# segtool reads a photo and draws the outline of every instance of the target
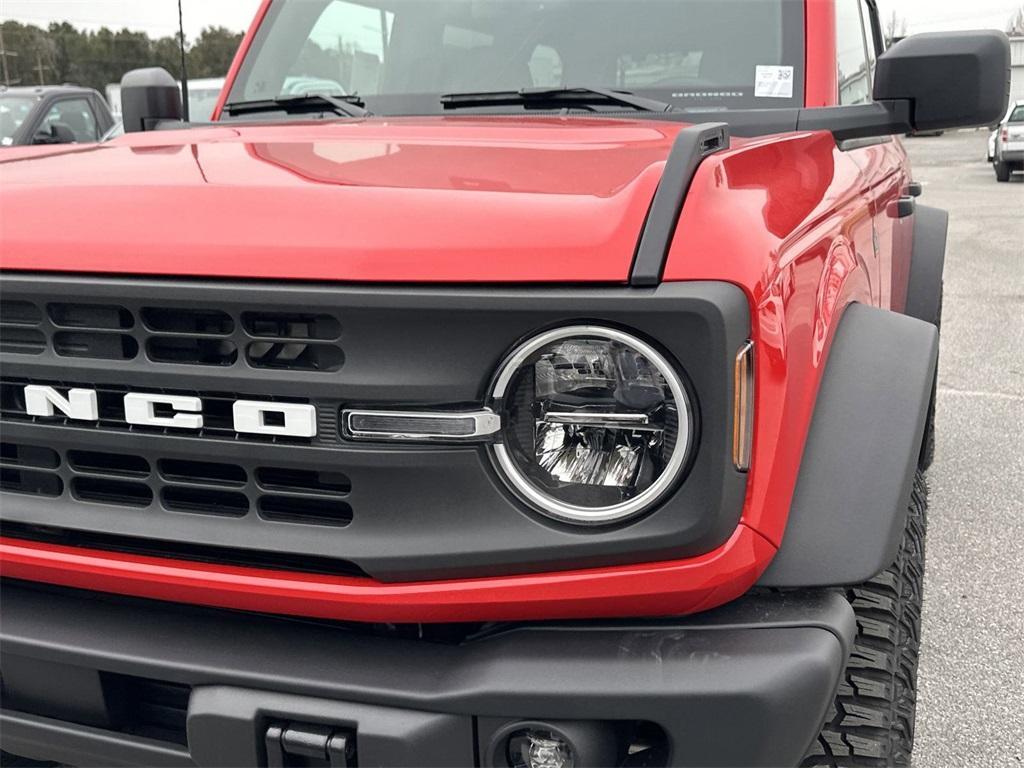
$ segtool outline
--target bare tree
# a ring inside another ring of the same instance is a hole
[[[884,33],[886,48],[891,46],[895,42],[907,35],[907,23],[905,18],[898,16],[894,9],[885,24]]]
[[[1006,31],[1010,36],[1024,36],[1024,5],[1021,5],[1009,20]]]

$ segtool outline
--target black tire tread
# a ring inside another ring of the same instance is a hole
[[[903,768],[910,765],[914,736],[918,661],[920,640],[927,502],[927,488],[922,473],[918,472],[915,479],[905,531],[897,558],[893,565],[866,583],[844,591],[856,613],[858,630],[852,654],[821,733],[802,765],[807,768]]]

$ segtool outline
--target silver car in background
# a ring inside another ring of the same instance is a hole
[[[1013,172],[1024,172],[1024,103],[1018,102],[1012,106],[1006,117],[995,130],[990,138],[989,147],[989,154],[995,170],[996,177],[999,182],[1008,182]]]

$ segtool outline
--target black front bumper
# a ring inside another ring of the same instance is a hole
[[[839,594],[753,596],[701,617],[627,623],[549,624],[518,627],[454,645],[370,636],[347,627],[122,599],[11,582],[3,584],[0,635],[4,696],[0,727],[5,752],[80,766],[267,766],[263,734],[272,722],[340,726],[355,732],[360,766],[485,766],[491,735],[513,720],[640,721],[656,724],[665,734],[670,766],[778,766],[798,764],[824,718],[848,656],[855,629],[852,609]],[[173,724],[175,695],[179,697],[180,731],[141,728],[154,712]],[[157,691],[147,699],[139,691]]]

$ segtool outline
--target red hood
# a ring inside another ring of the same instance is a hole
[[[434,118],[278,126],[230,126],[130,136],[109,144],[25,159],[0,157],[0,266],[8,269],[382,282],[464,282],[626,281],[640,232],[679,125],[653,122],[547,118]]]

